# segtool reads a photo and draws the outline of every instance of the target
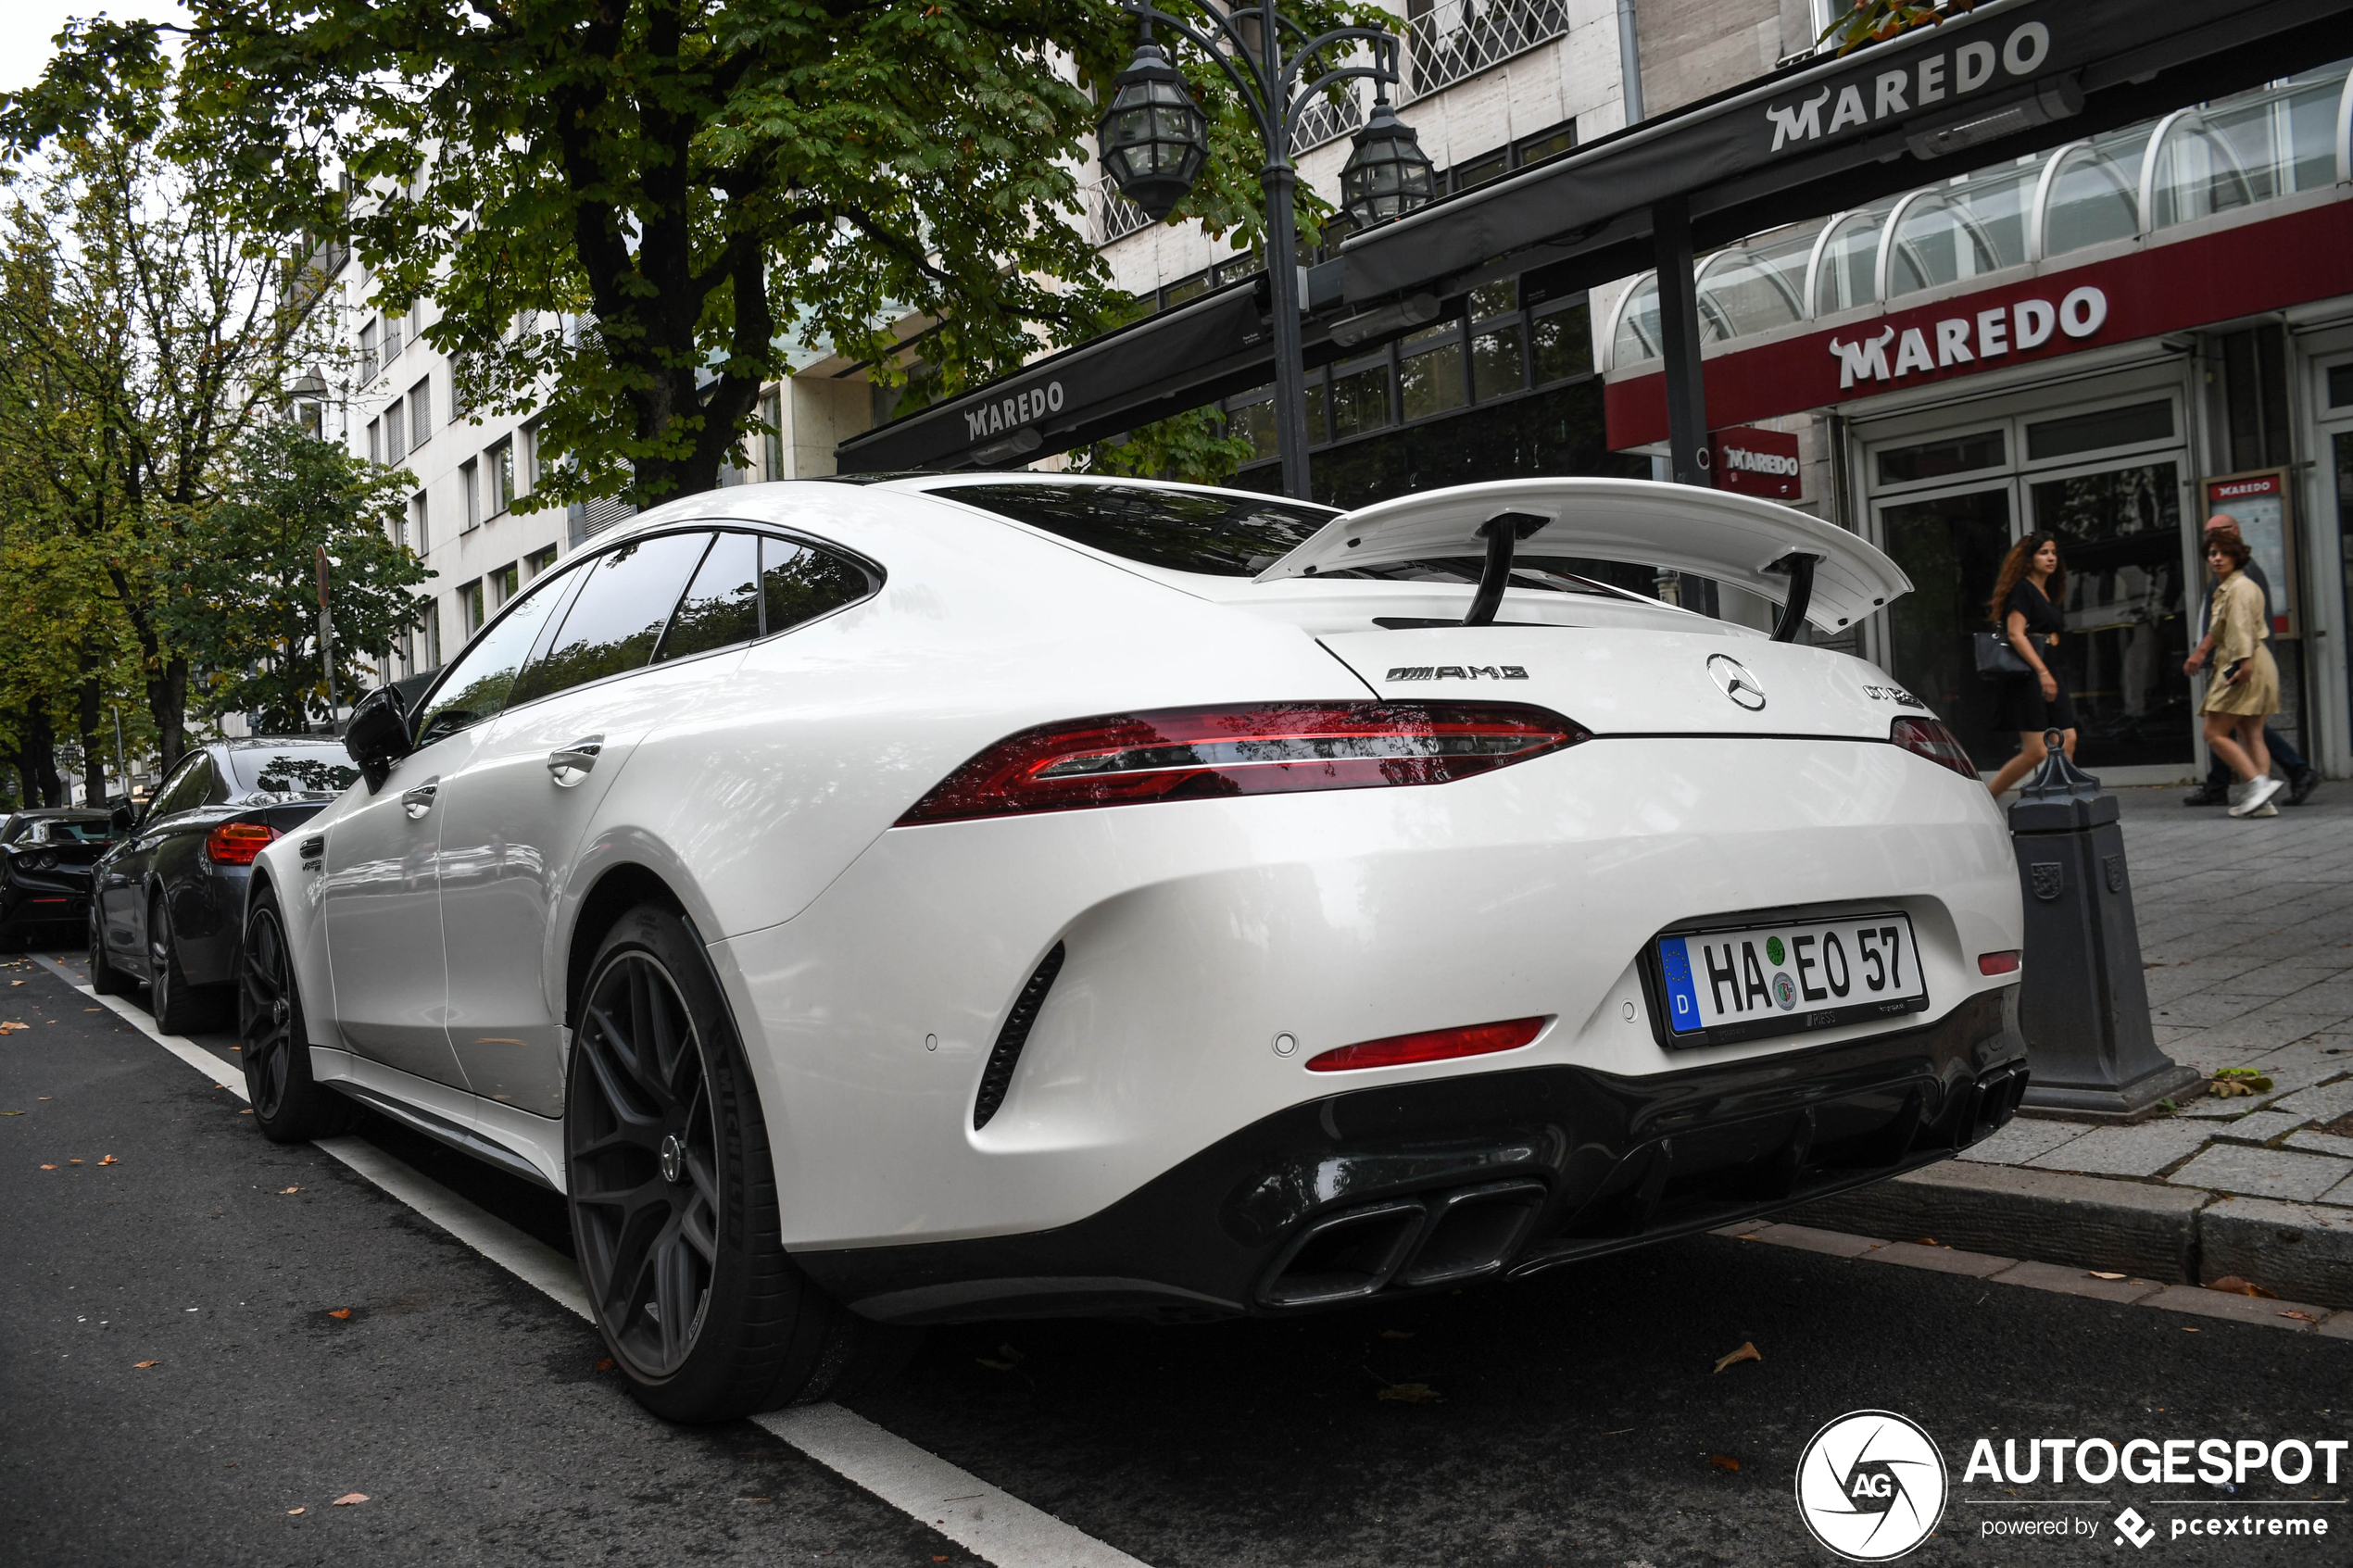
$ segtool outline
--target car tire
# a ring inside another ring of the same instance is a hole
[[[715,1423],[792,1403],[842,1396],[890,1374],[911,1353],[919,1336],[858,1317],[826,1298],[795,1265],[784,1247],[774,1162],[748,1060],[699,941],[680,915],[656,905],[631,909],[602,939],[583,990],[567,1072],[565,1129],[568,1198],[578,1261],[595,1322],[634,1396],[653,1412],[680,1423]]]
[[[91,900],[88,917],[88,973],[93,994],[101,997],[126,995],[132,987],[132,979],[115,967],[107,959],[104,937],[103,918],[94,894]]]
[[[346,1132],[356,1120],[357,1109],[348,1098],[319,1084],[312,1075],[305,1012],[276,896],[265,887],[252,900],[236,962],[239,1049],[256,1126],[274,1143],[296,1143]]]
[[[216,989],[196,987],[189,984],[181,966],[170,923],[168,905],[160,891],[150,896],[147,924],[150,998],[150,1010],[159,1032],[185,1035],[216,1025],[220,1021],[220,999]]]

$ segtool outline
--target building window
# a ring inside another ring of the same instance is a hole
[[[402,352],[404,322],[400,317],[388,314],[382,318],[384,354],[384,364],[387,370]]]
[[[1540,384],[1591,373],[1593,368],[1590,307],[1580,301],[1535,317],[1531,323],[1535,382]]]
[[[377,369],[378,324],[371,320],[361,327],[359,334],[359,380],[363,384],[374,378]]]
[[[484,621],[484,585],[482,580],[477,579],[459,587],[456,592],[461,621],[465,633],[469,638],[480,631]]]
[[[427,495],[422,490],[412,496],[409,508],[410,516],[409,542],[417,555],[422,556],[431,548]]]
[[[367,456],[371,462],[380,464],[385,460],[385,454],[382,423],[381,420],[371,420],[366,430]]]
[[[1408,335],[1400,345],[1400,388],[1403,417],[1406,421],[1429,417],[1461,407],[1467,399],[1462,332],[1458,322],[1449,322]]]
[[[498,442],[485,453],[488,484],[486,509],[489,516],[496,517],[510,508],[515,495],[514,446],[511,438]]]
[[[468,383],[472,371],[472,356],[460,353],[450,357],[450,378],[452,390],[450,403],[450,422],[455,423],[468,417],[472,409]]]
[[[535,491],[539,486],[542,476],[542,458],[539,425],[535,421],[522,427],[516,437],[521,445],[520,461],[522,493]]]
[[[785,479],[786,475],[782,430],[782,398],[780,387],[772,387],[761,395],[759,417],[765,428],[761,435],[763,462],[762,478],[772,482]]]
[[[522,562],[524,582],[529,583],[553,567],[559,557],[559,548],[554,544],[525,556]]]
[[[408,447],[403,438],[405,404],[396,399],[385,409],[383,416],[384,433],[384,463],[396,465],[406,457]]]
[[[517,563],[510,563],[489,573],[487,579],[491,592],[493,608],[499,607],[511,600],[519,590],[522,580]]]
[[[440,613],[438,602],[432,602],[427,605],[422,621],[422,651],[428,670],[438,669],[443,661]]]
[[[415,383],[409,395],[409,432],[411,449],[422,446],[429,437],[433,427],[431,413],[431,382],[429,377]]]
[[[479,483],[479,468],[477,460],[470,459],[461,464],[459,474],[464,531],[471,531],[479,526],[482,520]]]

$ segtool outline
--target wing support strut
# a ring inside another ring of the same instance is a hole
[[[1553,520],[1545,515],[1506,511],[1492,517],[1475,531],[1486,539],[1486,555],[1481,575],[1471,607],[1461,623],[1466,626],[1491,624],[1497,615],[1511,570],[1516,543],[1548,525]]]
[[[1815,568],[1819,557],[1806,552],[1793,552],[1771,565],[1767,571],[1787,574],[1791,580],[1790,594],[1772,632],[1772,641],[1793,642],[1805,621],[1812,595]]]

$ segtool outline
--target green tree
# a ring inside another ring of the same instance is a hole
[[[314,553],[322,546],[330,558],[335,690],[348,702],[374,677],[363,660],[381,662],[414,623],[421,600],[410,591],[434,576],[408,547],[391,541],[411,481],[407,472],[367,462],[291,423],[271,422],[249,429],[235,449],[228,497],[202,512],[190,527],[188,562],[172,573],[174,635],[212,655],[192,702],[200,716],[250,713],[263,731],[292,733],[330,716],[318,630]]]
[[[465,402],[486,411],[542,406],[547,479],[523,504],[543,506],[630,488],[640,502],[708,489],[752,430],[760,385],[787,371],[780,337],[824,341],[929,397],[1010,370],[1043,347],[1086,337],[1129,310],[1079,228],[1079,170],[1089,169],[1098,92],[1132,52],[1134,22],[1107,0],[193,0],[180,65],[181,149],[238,169],[234,192],[255,229],[290,233],[347,222],[386,308],[429,294],[443,312],[427,337],[460,361]],[[159,23],[74,23],[41,85],[0,107],[0,136],[26,147],[171,77]],[[1191,85],[1211,116],[1214,157],[1178,213],[1249,244],[1258,226],[1257,152],[1223,76],[1194,60]],[[1302,0],[1293,16],[1312,31],[1385,13],[1360,0]],[[338,169],[357,177],[359,195],[346,213],[333,185]],[[1326,204],[1302,192],[1299,214],[1311,236]]]

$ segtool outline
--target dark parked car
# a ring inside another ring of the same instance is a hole
[[[159,789],[134,827],[123,812],[116,821],[126,835],[96,865],[97,895],[88,912],[92,986],[101,994],[120,994],[145,981],[156,1022],[167,1032],[184,1033],[221,1020],[231,997],[246,885],[254,858],[269,842],[297,828],[359,777],[337,737],[302,736],[218,741],[193,750]]]
[[[13,950],[39,935],[68,942],[86,921],[93,866],[117,834],[107,813],[87,809],[28,809],[0,820],[0,944]]]

